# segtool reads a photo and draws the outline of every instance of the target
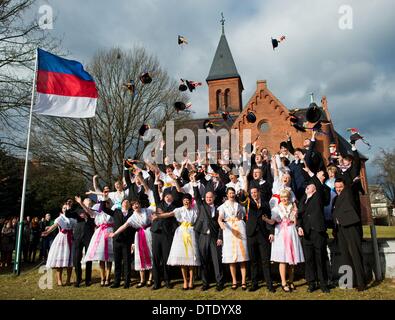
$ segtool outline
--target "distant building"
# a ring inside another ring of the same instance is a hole
[[[223,27],[222,32],[206,81],[208,85],[209,103],[208,118],[194,119],[177,124],[176,127],[192,129],[196,133],[198,129],[203,129],[204,120],[211,120],[215,125],[214,130],[227,129],[238,129],[241,136],[243,129],[251,129],[251,141],[257,140],[259,145],[268,149],[273,154],[279,151],[280,143],[286,139],[286,131],[291,134],[294,147],[301,147],[305,139],[311,137],[311,131],[301,132],[292,127],[290,121],[290,110],[269,90],[266,80],[257,80],[256,89],[244,107],[242,100],[242,93],[244,89],[241,77],[238,72],[229,46],[225,34]],[[344,155],[351,153],[351,144],[335,130],[328,107],[327,99],[323,95],[320,108],[322,113],[321,119],[330,121],[322,126],[322,130],[325,134],[317,135],[317,149],[322,153],[325,160],[329,158],[329,144],[336,143],[338,152]],[[362,217],[365,224],[372,223],[370,203],[368,195],[368,187],[365,162],[369,159],[360,153],[362,165],[361,174],[362,185],[367,194],[361,197]],[[298,108],[297,114],[304,122],[307,108]],[[255,123],[248,123],[247,118],[248,112],[253,112],[257,119]],[[233,121],[224,121],[222,117],[223,112],[231,114]],[[240,151],[244,140],[240,136]]]
[[[387,197],[381,185],[369,185],[369,193],[372,211],[372,218],[377,219],[381,219],[386,218],[390,220],[392,215],[393,217],[393,210],[394,210],[391,205],[391,202]]]

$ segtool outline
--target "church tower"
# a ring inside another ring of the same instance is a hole
[[[221,112],[228,112],[237,117],[243,109],[242,102],[242,91],[244,90],[240,75],[239,75],[230,50],[224,31],[224,18],[222,14],[222,34],[207,78],[206,79],[209,90],[209,117],[217,117],[221,116]]]

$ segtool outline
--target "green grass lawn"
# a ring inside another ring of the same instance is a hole
[[[291,293],[284,293],[279,287],[274,295],[267,292],[263,286],[255,292],[242,291],[240,287],[235,291],[231,290],[229,283],[222,292],[217,292],[214,286],[205,292],[200,291],[200,282],[196,283],[196,288],[191,291],[182,291],[182,281],[174,281],[175,285],[173,289],[162,289],[153,291],[149,288],[136,289],[137,280],[133,279],[132,287],[128,289],[121,288],[113,289],[106,287],[100,287],[98,271],[94,271],[93,284],[89,287],[81,286],[79,289],[72,286],[66,287],[57,287],[55,281],[53,281],[53,289],[40,289],[39,284],[40,278],[44,275],[39,273],[38,268],[23,272],[19,277],[9,274],[0,274],[0,299],[17,299],[32,300],[63,299],[70,300],[77,299],[82,300],[91,299],[110,300],[119,299],[144,300],[142,299],[155,300],[161,299],[170,300],[176,299],[199,300],[218,300],[222,299],[239,300],[287,300],[291,299],[306,300],[372,300],[395,299],[395,282],[388,279],[379,284],[371,284],[367,290],[363,292],[358,292],[352,289],[346,290],[337,288],[332,290],[330,294],[323,294],[319,290],[313,293],[306,293],[307,287],[304,280],[300,280],[296,282],[297,290]]]
[[[395,226],[376,226],[376,231],[378,239],[379,238],[394,238],[395,240]],[[364,236],[364,238],[371,238],[370,226],[363,226]]]
[[[378,238],[391,238],[395,239],[395,226],[376,226],[377,239]],[[363,226],[363,230],[364,238],[366,239],[370,239],[371,235],[370,226],[366,225],[367,226]],[[333,238],[331,229],[327,229],[329,230],[327,232],[330,238]]]

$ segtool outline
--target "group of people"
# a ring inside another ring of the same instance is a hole
[[[36,261],[37,252],[39,252],[38,260],[46,260],[52,242],[56,234],[54,233],[45,238],[41,237],[41,233],[50,227],[54,222],[51,218],[51,214],[47,213],[43,218],[26,216],[24,220],[23,227],[21,248],[22,256],[22,261],[25,263],[35,263]],[[19,217],[11,217],[7,218],[0,218],[0,251],[1,253],[0,268],[9,268],[12,264],[12,258],[16,243],[16,239],[18,232],[18,225]]]
[[[331,227],[343,259],[353,270],[355,288],[361,291],[366,288],[362,257],[362,228],[359,198],[361,191],[359,154],[353,142],[352,155],[332,156],[326,162],[316,148],[316,131],[310,139],[306,139],[303,147],[294,149],[290,135],[280,146],[280,151],[271,157],[265,148],[259,149],[255,142],[252,150],[244,150],[240,157],[231,159],[229,150],[224,150],[218,162],[213,161],[209,146],[205,158],[199,156],[194,162],[187,158],[181,163],[156,164],[148,161],[125,160],[123,182],[115,181],[115,191],[111,192],[109,185],[100,190],[96,175],[93,179],[93,190],[87,191],[88,195],[96,194],[97,203],[93,204],[89,197],[70,199],[63,205],[61,213],[52,226],[41,235],[45,237],[58,228],[59,232],[53,242],[47,261],[47,268],[56,268],[58,285],[62,285],[62,269],[67,268],[67,282],[69,284],[73,265],[76,271],[76,286],[80,286],[82,279],[81,262],[86,264],[86,285],[91,284],[92,261],[99,261],[102,286],[110,286],[111,266],[115,264],[115,273],[111,288],[120,288],[122,276],[124,289],[130,287],[132,255],[134,255],[134,269],[140,273],[140,281],[136,287],[152,286],[153,291],[161,288],[163,278],[166,288],[172,288],[171,277],[173,267],[180,267],[183,279],[183,290],[193,290],[196,271],[200,267],[201,291],[209,290],[210,275],[214,275],[218,292],[224,289],[224,266],[228,265],[232,280],[231,289],[236,290],[240,285],[237,275],[239,267],[241,275],[241,289],[247,290],[247,268],[250,268],[250,291],[257,291],[261,267],[268,292],[275,292],[271,268],[273,263],[278,263],[282,290],[289,293],[294,290],[294,267],[303,262],[309,293],[318,289],[326,293],[330,292],[328,281],[327,229]]]

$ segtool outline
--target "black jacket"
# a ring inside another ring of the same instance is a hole
[[[265,202],[269,202],[272,196],[272,185],[270,182],[266,181],[264,183],[260,184],[261,183],[257,180],[251,180],[249,183],[248,190],[250,190],[253,188],[258,188],[265,201]]]
[[[173,216],[168,218],[157,219],[152,222],[151,228],[151,232],[155,233],[159,233],[163,232],[170,236],[173,236],[175,231],[178,226],[177,220]],[[153,190],[155,202],[156,204],[156,208],[161,210],[165,213],[166,212],[170,212],[179,207],[181,207],[173,201],[169,206],[164,200],[160,200],[159,192],[158,189],[158,185],[154,185],[154,190]]]
[[[306,164],[313,173],[316,173],[321,170],[326,170],[323,158],[320,152],[316,150],[315,145],[316,145],[316,141],[315,140],[310,142],[309,148],[306,153],[305,156],[304,160]]]
[[[86,219],[84,219],[80,217],[77,219],[77,224],[74,226],[73,231],[73,240],[76,241],[81,241],[84,243],[89,243],[94,233],[95,229],[95,224],[94,219],[88,216]]]
[[[351,189],[346,187],[341,193],[341,194],[335,197],[333,201],[333,217],[335,225],[339,224],[343,226],[347,226],[355,224],[360,222],[360,220],[356,206]]]
[[[148,197],[145,193],[144,187],[142,185],[139,192],[139,188],[136,183],[131,182],[129,170],[125,169],[124,172],[124,176],[127,187],[125,187],[129,190],[127,199],[130,201],[139,201],[140,204],[142,208],[146,208],[150,206]]]
[[[311,230],[319,232],[325,232],[326,230],[324,211],[324,207],[329,204],[330,198],[330,190],[327,186],[322,184],[316,176],[312,176],[312,180],[316,187],[316,192],[306,201],[307,197],[306,193],[302,198],[299,204],[298,211],[297,226],[302,227],[305,233],[309,234]]]
[[[202,233],[207,234],[207,231],[210,231],[210,235],[214,238],[222,240],[223,235],[218,223],[218,218],[219,214],[217,209],[218,207],[214,204],[215,210],[215,214],[212,218],[211,208],[206,202],[201,200],[201,196],[197,187],[193,187],[194,192],[194,196],[198,210],[198,215],[196,221],[194,225],[194,231],[198,233]]]
[[[215,194],[215,198],[214,203],[216,207],[218,207],[224,202],[224,198],[226,198],[226,187],[222,181],[218,182],[217,188],[214,187],[214,183],[211,179],[208,181],[204,179],[200,181],[204,184],[205,188],[205,192],[212,192]],[[203,197],[205,196],[204,194]]]
[[[104,212],[113,217],[114,221],[114,226],[113,228],[114,232],[124,224],[133,213],[133,209],[129,209],[127,215],[125,216],[123,215],[122,210],[118,209],[112,210],[110,208],[104,207],[103,210]],[[114,244],[117,243],[123,244],[130,245],[134,242],[134,237],[136,230],[132,228],[127,228],[126,230],[113,238]]]
[[[247,209],[248,211],[248,218],[246,222],[246,233],[249,238],[257,234],[264,236],[267,239],[270,234],[274,234],[274,225],[268,224],[262,220],[262,216],[265,215],[270,219],[271,217],[271,212],[269,204],[268,204],[261,195],[261,207],[258,209],[256,202],[251,198],[249,200],[249,205]]]
[[[303,197],[307,183],[307,182],[310,178],[308,174],[304,169],[303,171],[304,165],[304,163],[293,161],[289,166],[291,178],[291,187],[298,201]]]

